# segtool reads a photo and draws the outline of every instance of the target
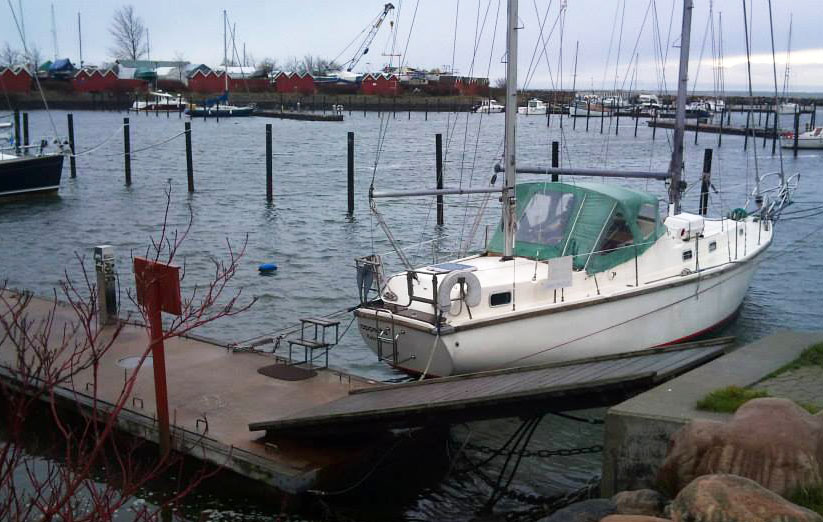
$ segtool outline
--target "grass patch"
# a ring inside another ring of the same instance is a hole
[[[766,391],[739,387],[737,386],[730,386],[709,393],[707,396],[697,402],[697,408],[701,410],[725,413],[733,413],[747,401],[757,398],[770,397]]]
[[[774,377],[786,372],[804,367],[813,366],[823,367],[823,343],[818,343],[805,349],[798,358],[766,376],[766,379]]]
[[[724,413],[735,413],[739,407],[750,400],[758,398],[771,397],[767,391],[758,389],[744,388],[736,386],[730,386],[709,393],[707,396],[697,402],[697,408],[700,410]],[[802,408],[812,414],[818,413],[822,408],[814,404],[804,403],[796,403]]]
[[[811,510],[823,516],[823,485],[818,485],[807,488],[799,488],[791,492],[786,498],[793,503]]]

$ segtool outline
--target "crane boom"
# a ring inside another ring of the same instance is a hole
[[[386,3],[383,8],[382,12],[371,22],[368,32],[363,40],[357,48],[352,58],[345,63],[346,69],[347,72],[351,72],[363,56],[368,53],[370,45],[377,33],[381,25],[390,11],[394,9],[394,5],[391,3]]]

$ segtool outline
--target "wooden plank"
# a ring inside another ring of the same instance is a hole
[[[722,354],[731,339],[725,338],[714,342],[691,343],[686,346],[640,352],[636,354],[594,358],[569,364],[558,364],[498,371],[378,387],[367,392],[355,391],[346,397],[278,420],[248,424],[252,431],[265,430],[271,433],[299,432],[303,434],[321,433],[325,430],[367,431],[377,426],[387,427],[427,425],[433,423],[454,423],[466,420],[516,415],[524,411],[560,411],[616,402],[624,393],[686,370]]]

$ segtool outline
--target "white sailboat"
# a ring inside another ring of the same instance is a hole
[[[508,0],[508,50],[504,160],[499,170],[505,172],[504,187],[372,193],[372,207],[379,222],[394,241],[376,207],[375,199],[408,195],[495,193],[502,195],[502,225],[483,253],[414,269],[400,252],[408,270],[384,278],[381,258],[374,254],[357,260],[361,305],[354,311],[362,337],[381,360],[408,373],[438,376],[569,360],[645,349],[694,337],[731,319],[740,306],[753,276],[773,238],[773,221],[788,202],[797,177],[785,180],[780,172],[760,177],[751,213],[739,209],[727,218],[706,218],[707,189],[700,216],[681,211],[684,124],[692,0],[684,0],[679,79],[673,152],[668,172],[626,172],[517,166],[515,150],[517,59],[517,0]],[[606,177],[632,177],[670,180],[668,210],[661,214],[657,196],[601,182],[536,182],[516,184],[517,172]]]
[[[223,39],[224,41],[224,57],[222,69],[224,76],[224,92],[221,96],[205,101],[202,105],[196,106],[190,106],[184,112],[194,118],[199,117],[243,117],[253,115],[254,110],[254,106],[236,106],[228,103],[229,91],[229,70],[228,49],[226,37],[227,25],[228,24],[226,10],[223,11],[224,33]]]

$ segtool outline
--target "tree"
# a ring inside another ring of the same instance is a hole
[[[268,74],[278,69],[278,65],[277,60],[269,57],[266,57],[261,60],[258,65],[260,69],[264,71]]]
[[[339,70],[342,67],[333,60],[307,54],[298,66],[299,72],[311,74],[315,76],[322,75],[326,75],[331,72]]]
[[[153,461],[145,459],[146,445],[139,441],[121,437],[116,430],[120,413],[130,404],[137,376],[151,351],[149,345],[144,349],[135,367],[125,371],[121,391],[115,397],[98,393],[98,372],[103,358],[117,342],[126,325],[126,320],[102,329],[97,322],[97,290],[86,272],[82,256],[78,257],[83,271],[82,283],[76,284],[67,276],[54,293],[51,303],[9,290],[0,282],[0,460],[0,520],[87,522],[110,520],[119,509],[126,509],[132,497],[153,480],[168,474],[180,476],[186,461],[178,454],[161,455]],[[164,329],[164,339],[181,335],[200,325],[244,311],[255,301],[239,304],[240,291],[228,296],[229,285],[245,249],[245,242],[239,252],[230,248],[227,262],[216,261],[212,280],[183,298],[183,313]],[[218,471],[204,468],[192,475],[188,483],[161,501],[160,507],[131,505],[132,521],[159,520],[160,511],[179,501],[204,479]],[[183,233],[166,229],[171,189],[167,193],[166,215],[159,238],[153,239],[146,253],[151,259],[171,262],[191,227],[191,220]],[[59,406],[66,398],[78,404],[86,404],[83,416]],[[51,428],[44,431],[38,423],[38,411]],[[29,454],[33,450],[53,458],[37,459]],[[133,302],[145,319],[145,308]],[[38,437],[32,437],[32,430],[39,426]]]
[[[146,28],[141,18],[137,16],[132,5],[126,5],[116,10],[109,31],[114,39],[114,46],[109,50],[116,59],[138,60],[147,53]]]
[[[8,42],[5,42],[3,47],[0,51],[0,65],[5,66],[11,66],[15,65],[19,63],[21,57],[21,53],[16,49],[12,48]]]
[[[29,65],[32,65],[35,72],[39,67],[43,60],[43,56],[41,50],[36,44],[33,43],[29,45],[29,51],[27,61]]]

